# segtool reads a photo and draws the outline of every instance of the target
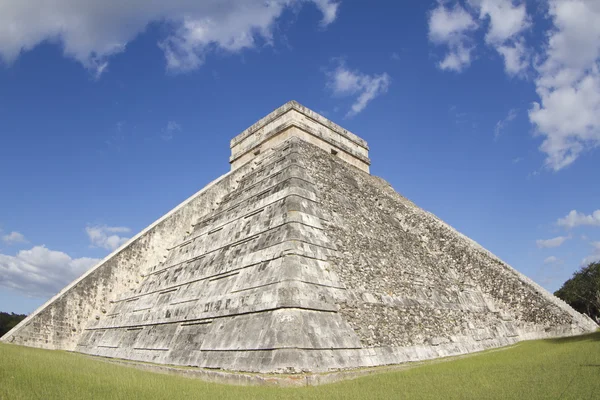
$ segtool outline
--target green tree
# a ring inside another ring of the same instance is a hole
[[[554,293],[555,295],[563,300],[576,310],[589,316],[597,322],[600,317],[600,262],[595,262],[583,267],[578,271],[574,273],[573,277],[566,281],[560,289]]]
[[[15,326],[22,320],[26,317],[26,315],[20,314],[0,312],[0,337],[1,337]]]

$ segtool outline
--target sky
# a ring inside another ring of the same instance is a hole
[[[195,0],[147,1],[88,0],[24,1],[0,0],[0,311],[30,313],[60,289],[209,182],[229,171],[229,139],[287,101],[294,99],[364,138],[370,145],[371,173],[387,180],[401,194],[431,212],[552,292],[582,266],[600,258],[600,23],[600,3],[596,0],[457,0],[439,1],[279,0]]]

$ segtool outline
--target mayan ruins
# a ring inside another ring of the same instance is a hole
[[[34,347],[74,351],[91,355],[169,365],[236,371],[285,374],[326,372],[395,364],[474,352],[509,345],[523,340],[576,335],[597,330],[597,325],[464,235],[396,192],[386,181],[371,174],[368,142],[292,100],[271,113],[231,140],[231,171],[210,183],[122,246],[47,302],[1,339],[5,342]]]

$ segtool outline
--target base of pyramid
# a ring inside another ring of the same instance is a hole
[[[311,355],[302,350],[277,350],[269,352],[259,352],[249,356],[247,352],[234,352],[226,357],[235,361],[238,368],[242,358],[250,370],[260,370],[257,365],[268,360],[270,368],[276,359],[286,363],[292,360],[313,358],[314,363],[334,360],[340,367],[319,372],[317,367],[310,371],[291,371],[281,363],[281,372],[244,372],[206,367],[189,367],[135,361],[108,357],[87,355],[93,359],[152,372],[188,377],[214,383],[244,386],[262,386],[293,387],[316,386],[354,379],[370,375],[408,369],[416,366],[425,361],[445,362],[453,360],[457,357],[475,355],[486,350],[507,348],[521,341],[554,338],[559,332],[553,334],[540,332],[527,338],[504,338],[475,341],[471,340],[460,343],[449,343],[436,346],[413,346],[401,348],[386,348],[327,351],[320,350]],[[348,361],[355,362],[351,368],[343,367]],[[560,336],[564,336],[565,331]]]
[[[581,333],[574,328],[563,327],[547,331],[543,330],[522,332],[520,335],[515,332],[500,336],[492,330],[482,330],[478,336],[452,337],[448,339],[430,340],[428,344],[400,347],[394,346],[348,349],[307,349],[299,348],[264,350],[214,351],[189,350],[183,362],[174,365],[169,362],[173,357],[164,359],[163,354],[167,356],[167,352],[139,349],[126,355],[128,361],[167,365],[174,367],[192,367],[188,371],[195,370],[202,371],[206,369],[230,374],[247,373],[272,374],[285,374],[328,373],[402,364],[467,354],[512,345],[521,341],[573,336]],[[118,348],[105,347],[96,349],[92,355],[113,359],[120,359],[123,354]]]

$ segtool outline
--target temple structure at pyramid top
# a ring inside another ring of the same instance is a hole
[[[364,171],[369,172],[370,161],[368,153],[369,149],[366,141],[322,116],[292,100],[277,109],[232,139],[230,144],[231,150],[230,164],[232,170],[239,168],[265,151],[275,148],[285,141],[292,137],[297,137],[330,153]]]
[[[396,192],[385,180],[370,174],[367,142],[292,100],[273,112],[231,140],[231,170],[174,208],[70,284],[0,339],[6,343],[75,351],[91,355],[171,365],[223,370],[269,373],[316,373],[392,364],[474,352],[507,345],[523,340],[581,334],[598,329],[596,324],[468,238]]]

